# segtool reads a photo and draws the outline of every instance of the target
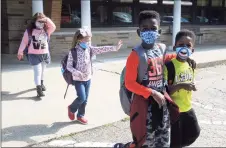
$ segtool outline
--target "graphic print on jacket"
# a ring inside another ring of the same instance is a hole
[[[182,83],[190,83],[194,82],[194,72],[192,68],[191,68],[187,62],[181,62],[176,59],[174,59],[171,61],[175,68],[170,70],[174,70],[175,76],[173,79],[173,85],[179,84]],[[181,89],[171,94],[171,97],[178,106],[179,106],[180,112],[185,112],[189,111],[192,107],[191,101],[192,97],[192,91],[190,91],[183,89]],[[164,72],[165,79],[169,81],[168,75],[168,71],[166,67],[165,69],[165,74]],[[172,79],[171,77],[170,79]]]
[[[85,50],[78,45],[75,46],[77,53],[77,61],[76,68],[73,67],[73,59],[71,51],[69,52],[67,65],[67,69],[72,73],[73,79],[73,80],[78,81],[87,81],[91,79],[92,73],[92,67],[91,63],[92,63],[90,56],[91,51],[93,56],[94,55],[95,55],[112,51],[116,51],[117,50],[116,46],[103,46],[97,47],[89,46],[89,48],[85,49]],[[82,79],[78,74],[80,71],[82,74]]]
[[[149,98],[150,100],[148,107],[146,122],[146,127],[147,131],[146,136],[146,140],[143,146],[152,147],[169,147],[170,145],[170,125],[169,112],[166,104],[161,107],[163,108],[159,109],[158,105],[154,100],[153,98]],[[155,44],[154,49],[152,49],[147,51],[148,64],[148,68],[146,76],[144,80],[143,79],[143,84],[147,87],[151,88],[160,92],[162,92],[164,86],[163,85],[163,57],[164,51],[157,46]]]
[[[36,36],[32,35],[32,42],[31,40],[33,47],[33,49],[38,50],[42,49],[42,50],[47,48],[47,37],[46,33],[44,33],[40,32],[42,33],[38,36]]]
[[[144,85],[150,88],[154,89],[158,91],[162,91],[163,85],[163,68],[162,70],[163,64],[163,51],[160,49],[155,45],[154,49],[148,50],[146,50],[146,52],[148,59],[148,70],[143,81],[143,85]]]

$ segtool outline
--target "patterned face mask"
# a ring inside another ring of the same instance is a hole
[[[43,23],[36,21],[35,24],[38,29],[43,29],[44,27],[44,23]]]
[[[192,53],[190,49],[186,47],[176,47],[176,53],[179,58],[183,60],[187,60],[187,58],[191,56]]]
[[[141,39],[147,44],[151,44],[155,43],[155,42],[158,38],[160,36],[158,32],[156,31],[141,31],[140,34]]]

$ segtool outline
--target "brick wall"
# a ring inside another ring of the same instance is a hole
[[[136,45],[140,43],[140,39],[137,35],[135,28],[134,29],[133,31],[119,31],[121,32],[113,31],[93,31],[92,44],[92,45],[99,46],[112,45],[116,45],[119,40],[123,40],[123,44],[122,49],[128,50],[126,49],[131,49]],[[57,56],[66,54],[69,50],[71,48],[71,44],[73,39],[73,33],[76,30],[70,29],[74,31],[72,32],[68,32],[60,33],[57,32],[55,33],[51,36],[50,47],[51,52],[53,55],[57,55]],[[171,43],[171,37],[172,36],[168,35],[168,31],[166,27],[162,32],[162,35],[159,41],[168,45]]]
[[[3,24],[1,29],[2,41],[1,45],[2,47],[2,53],[10,54],[14,54],[17,53],[18,48],[20,44],[23,33],[25,31],[27,24],[27,20],[31,19],[32,15],[32,0],[3,0],[1,1],[2,7],[2,22]],[[54,21],[57,27],[57,30],[60,30],[61,9],[61,6],[62,0],[43,0],[44,6],[44,13]]]
[[[32,0],[1,0],[2,8],[2,25],[1,29],[2,41],[1,45],[2,47],[2,53],[13,54],[17,53],[18,48],[24,31],[26,27],[26,20],[30,19],[32,15]],[[57,27],[58,32],[51,36],[51,40],[50,45],[53,56],[55,54],[63,54],[69,50],[71,45],[74,29],[71,29],[71,32],[67,32],[63,34],[59,35],[61,16],[61,12],[62,0],[43,0],[44,4],[44,10],[47,16],[49,16],[55,23]],[[123,49],[130,49],[134,46],[140,42],[140,40],[137,35],[135,29],[137,28],[133,28],[132,30],[124,28],[117,29],[121,31],[117,31],[113,29],[109,28],[107,29],[113,31],[93,31],[93,35],[92,42],[95,45],[112,45],[116,44],[118,40],[122,39],[124,42]],[[202,40],[202,44],[226,44],[226,26],[216,27],[203,27],[197,26],[201,28],[197,29],[203,34]],[[172,35],[169,27],[162,27],[162,33],[160,41],[167,45],[171,45]],[[197,36],[197,42],[199,39]]]
[[[131,50],[131,48],[140,43],[140,39],[137,35],[137,34],[134,27],[134,31],[125,31],[121,32],[113,31],[104,31],[106,32],[100,31],[93,31],[92,44],[95,45],[99,46],[110,45],[116,45],[119,40],[123,40],[124,44],[123,45],[122,50]],[[62,55],[66,54],[71,47],[71,45],[73,37],[73,32],[64,32],[63,34],[57,33],[53,34],[51,37],[50,47],[52,55]],[[200,28],[200,32],[203,33],[202,42],[202,44],[226,44],[226,31],[225,27],[220,27],[222,28]],[[172,35],[169,30],[169,27],[163,27],[162,30],[162,34],[160,38],[160,42],[164,43],[167,45],[171,45],[172,43]],[[199,44],[199,37],[196,38],[196,43]],[[71,31],[75,31],[72,28]]]
[[[4,27],[2,29],[3,34],[2,38],[3,43],[2,44],[2,53],[10,53],[8,54],[16,53],[21,40],[21,37],[26,27],[26,21],[31,18],[32,11],[31,4],[31,0],[3,0],[2,2],[4,5],[2,7],[4,15],[3,20],[5,21],[3,22],[2,22]]]
[[[7,11],[7,4],[6,0],[1,0],[1,8],[2,6],[1,10],[2,8],[1,13],[1,23],[2,21],[1,30],[1,49],[2,53],[3,53],[7,52],[5,51],[8,47],[8,34],[7,29],[8,31],[8,26]]]
[[[61,15],[62,0],[52,0],[51,13],[51,18],[55,24],[57,28],[56,30],[60,30]]]

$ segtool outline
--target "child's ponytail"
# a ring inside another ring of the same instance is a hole
[[[74,35],[72,44],[72,48],[76,48],[74,47],[79,43],[79,39],[80,40],[84,37],[80,34],[81,33],[77,31]]]
[[[73,38],[72,47],[70,48],[75,48],[75,46],[76,46],[78,41],[77,36],[79,36],[75,33]]]

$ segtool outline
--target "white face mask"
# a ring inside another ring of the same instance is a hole
[[[44,27],[44,23],[43,23],[36,21],[35,24],[38,29],[43,29]]]

